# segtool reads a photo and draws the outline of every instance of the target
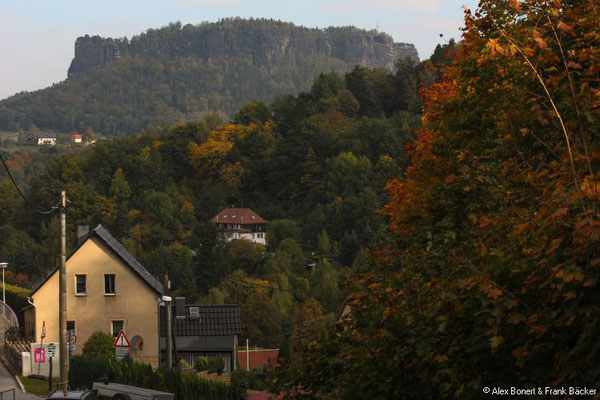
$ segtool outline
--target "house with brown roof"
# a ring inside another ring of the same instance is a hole
[[[231,208],[226,208],[222,210],[210,220],[216,227],[218,231],[222,234],[226,241],[230,241],[236,239],[242,239],[249,240],[255,243],[266,245],[267,221],[252,209],[248,208],[236,208],[232,206]]]

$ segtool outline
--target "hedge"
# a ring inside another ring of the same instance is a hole
[[[241,400],[245,398],[245,388],[238,385],[229,385],[224,383],[211,381],[201,378],[196,375],[183,375],[180,369],[161,367],[155,371],[150,365],[135,362],[128,356],[119,362],[103,358],[83,355],[71,357],[71,365],[69,371],[69,379],[71,388],[92,388],[92,383],[103,378],[108,378],[112,382],[124,384],[169,392],[175,394],[175,400]]]

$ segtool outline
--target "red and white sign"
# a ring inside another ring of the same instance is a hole
[[[43,348],[34,348],[34,362],[37,363],[44,363],[46,362],[46,358],[45,349]]]
[[[130,342],[129,341],[123,330],[121,330],[116,338],[116,339],[113,345],[116,348],[130,348],[131,346]]]

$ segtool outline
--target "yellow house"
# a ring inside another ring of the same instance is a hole
[[[99,225],[81,240],[79,245],[66,261],[67,329],[73,330],[77,338],[76,349],[72,354],[80,354],[84,343],[96,331],[102,331],[116,336],[122,328],[132,343],[131,355],[138,361],[158,366],[160,358],[159,343],[159,304],[164,291],[162,286],[103,226]],[[34,334],[34,341],[39,343],[43,325],[46,331],[45,343],[59,341],[59,322],[58,289],[59,274],[57,268],[32,290],[31,297],[32,307],[26,308],[24,320]]]

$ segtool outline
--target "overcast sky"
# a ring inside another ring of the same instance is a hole
[[[0,0],[0,52],[2,60],[0,64],[0,100],[22,91],[30,91],[43,88],[66,79],[67,70],[74,53],[74,42],[77,37],[86,34],[108,37],[130,37],[150,28],[158,28],[174,21],[196,24],[206,20],[212,22],[224,17],[261,17],[278,19],[309,27],[322,27],[351,25],[367,29],[378,29],[391,35],[396,42],[406,42],[415,44],[422,59],[428,58],[437,44],[442,43],[452,37],[459,39],[463,5],[475,9],[478,0],[253,0],[22,0]],[[444,33],[444,39],[439,38],[440,33]]]

